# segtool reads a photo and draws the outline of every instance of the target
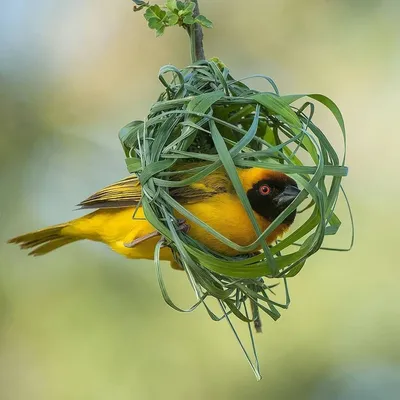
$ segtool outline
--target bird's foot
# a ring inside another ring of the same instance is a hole
[[[179,219],[177,220],[178,226],[178,230],[184,233],[188,233],[190,229],[190,225],[186,223],[186,220],[184,219]]]
[[[124,246],[127,248],[133,248],[145,241],[155,237],[160,236],[160,234],[158,231],[154,231],[150,233],[135,239],[132,241],[128,243],[124,243]]]

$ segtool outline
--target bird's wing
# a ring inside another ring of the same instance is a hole
[[[232,184],[225,172],[220,169],[205,177],[199,181],[183,187],[171,188],[168,193],[177,201],[182,204],[196,203],[222,193],[233,192]]]
[[[113,208],[130,207],[134,206],[141,200],[141,187],[138,179],[135,175],[131,175],[126,178],[106,187],[95,193],[77,205],[83,209]]]
[[[135,175],[132,175],[107,187],[95,193],[77,205],[83,209],[116,208],[132,207],[138,204],[141,198],[142,194],[140,182]],[[230,180],[225,173],[219,170],[204,178],[200,181],[186,186],[169,189],[169,194],[181,204],[196,203],[220,193],[232,192],[232,185]]]

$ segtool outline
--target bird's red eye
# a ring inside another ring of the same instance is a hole
[[[270,195],[271,190],[270,186],[266,185],[263,185],[259,187],[259,193],[264,196],[268,195],[269,193]]]

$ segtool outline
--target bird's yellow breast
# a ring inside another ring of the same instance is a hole
[[[155,246],[159,238],[149,239],[132,248],[127,248],[125,244],[144,236],[154,231],[154,227],[145,220],[143,209],[139,208],[136,213],[135,219],[132,219],[135,208],[124,208],[120,209],[100,209],[75,221],[65,228],[65,234],[71,235],[85,239],[100,241],[109,245],[113,250],[130,258],[153,259]],[[250,220],[240,201],[235,194],[223,193],[205,199],[201,202],[192,204],[186,204],[185,208],[198,218],[225,237],[238,245],[246,246],[251,244],[258,238]],[[222,254],[233,256],[239,254],[237,250],[230,247],[225,244],[194,222],[186,219],[186,223],[190,225],[189,235],[213,250]],[[256,218],[262,232],[269,226],[269,222],[264,218],[256,214]],[[270,242],[283,233],[288,228],[283,225],[266,240]],[[166,248],[161,250],[161,259],[173,261],[171,251]],[[184,218],[178,213],[177,217]]]
[[[241,246],[247,246],[254,242],[257,238],[254,228],[242,204],[236,195],[227,193],[223,193],[214,196],[201,203],[190,204],[185,207],[197,217],[225,237],[235,243]],[[232,256],[240,253],[238,251],[226,245],[198,225],[197,224],[189,223],[191,227],[189,233],[189,235],[198,240],[213,250],[223,254]],[[256,216],[259,226],[262,231],[268,227],[269,222],[262,217]]]

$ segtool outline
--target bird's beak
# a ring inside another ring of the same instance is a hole
[[[297,187],[293,185],[289,185],[285,187],[284,191],[277,196],[274,200],[278,208],[286,208],[297,196],[300,192],[301,190]]]

